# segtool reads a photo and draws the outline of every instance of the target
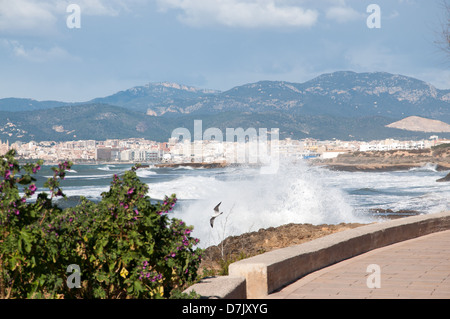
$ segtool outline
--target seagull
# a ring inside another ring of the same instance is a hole
[[[223,212],[219,212],[219,207],[221,203],[221,202],[214,208],[214,212],[215,212],[213,216],[211,217],[210,222],[211,227],[213,228],[215,218],[222,214],[223,214]]]

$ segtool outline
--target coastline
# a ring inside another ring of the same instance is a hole
[[[320,164],[318,165],[329,169],[338,171],[357,172],[357,171],[364,172],[382,171],[383,172],[408,170],[423,167],[427,165],[436,165],[436,171],[450,171],[450,163],[444,163],[422,162],[414,163],[410,163],[396,164],[385,164],[381,163],[377,164],[355,163],[344,163]]]
[[[359,171],[365,172],[378,171],[390,171],[407,170],[424,167],[428,165],[437,171],[450,171],[450,147],[444,147],[446,148],[414,150],[402,150],[380,151],[357,152],[341,154],[334,158],[330,159],[320,159],[314,162],[314,165],[322,166],[333,170],[354,172]]]
[[[445,146],[439,146],[426,149],[410,150],[370,151],[362,152],[358,151],[345,153],[340,154],[336,157],[328,159],[316,158],[307,160],[309,164],[326,168],[333,170],[353,172],[360,171],[364,172],[379,171],[385,171],[408,170],[423,167],[427,165],[432,165],[436,171],[450,171],[450,145],[445,144]],[[76,165],[120,165],[118,164],[131,165],[140,164],[143,168],[151,166],[162,168],[174,168],[183,167],[212,169],[238,166],[257,167],[261,167],[261,164],[248,163],[242,164],[237,163],[215,162],[185,162],[181,163],[159,162],[111,161],[81,161],[71,160]],[[59,162],[45,162],[44,165],[57,165]],[[29,161],[24,158],[19,161]]]

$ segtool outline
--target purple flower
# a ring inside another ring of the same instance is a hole
[[[37,188],[35,184],[31,184],[29,187],[30,195],[34,195],[37,189]]]
[[[130,188],[127,193],[129,195],[130,195],[134,192],[134,188]]]
[[[10,178],[11,172],[10,170],[6,170],[5,175],[5,180],[8,180]]]

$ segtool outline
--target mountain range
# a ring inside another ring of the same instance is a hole
[[[78,139],[97,139],[139,137],[166,142],[174,128],[183,127],[193,130],[193,120],[203,120],[203,128],[216,127],[224,131],[228,128],[279,128],[281,137],[353,140],[367,140],[387,138],[412,139],[428,138],[430,133],[387,126],[408,117],[413,116],[450,123],[450,90],[441,90],[423,81],[410,77],[382,72],[366,73],[357,73],[349,71],[340,71],[321,75],[304,83],[277,81],[262,81],[238,86],[226,91],[203,89],[169,82],[155,83],[135,87],[107,96],[80,103],[71,103],[60,101],[37,101],[32,99],[14,98],[0,99],[0,139],[9,141],[50,140],[60,141]],[[439,136],[450,137],[449,133],[440,133]]]

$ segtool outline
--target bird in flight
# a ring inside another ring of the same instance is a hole
[[[213,228],[215,218],[222,214],[223,214],[223,212],[219,212],[219,207],[221,203],[221,201],[214,209],[214,215],[211,217],[210,222],[211,227]]]

